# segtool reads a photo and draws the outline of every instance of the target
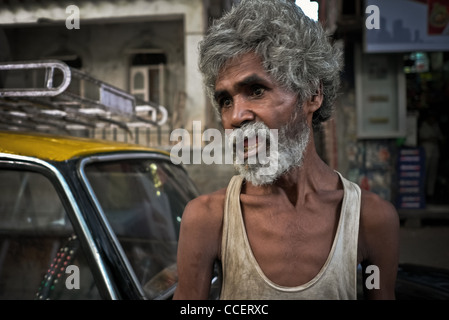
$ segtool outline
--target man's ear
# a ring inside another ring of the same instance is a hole
[[[319,109],[320,108],[323,101],[322,85],[321,83],[315,94],[311,96],[311,97],[307,102],[307,106],[308,104],[309,111],[313,112]]]

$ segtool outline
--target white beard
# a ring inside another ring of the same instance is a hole
[[[257,186],[271,184],[281,176],[293,168],[301,166],[304,158],[304,153],[310,138],[310,130],[304,117],[297,118],[300,112],[296,112],[291,121],[279,129],[278,136],[272,134],[273,132],[262,122],[249,123],[245,124],[239,129],[234,129],[228,138],[230,143],[233,143],[234,139],[238,141],[244,137],[252,136],[256,132],[262,130],[267,138],[266,146],[267,150],[266,151],[268,162],[263,163],[259,162],[253,163],[247,159],[243,163],[234,160],[234,166],[240,175],[246,180]]]

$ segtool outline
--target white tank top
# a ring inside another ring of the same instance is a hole
[[[254,256],[247,237],[240,204],[240,195],[243,178],[237,175],[232,178],[228,186],[224,210],[222,245],[221,256],[222,262],[223,280],[220,299],[241,300],[311,299],[315,300],[330,299],[357,299],[357,251],[361,190],[356,184],[345,179],[337,172],[344,186],[344,196],[337,231],[327,260],[315,277],[303,285],[292,287],[281,286],[274,283],[263,273]]]

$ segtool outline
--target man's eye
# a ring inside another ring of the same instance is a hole
[[[220,107],[225,108],[230,107],[232,104],[232,100],[229,98],[222,98],[224,99],[220,99],[219,102]]]
[[[252,89],[252,95],[257,97],[263,95],[263,94],[265,91],[266,90],[262,87],[258,86],[254,86]]]

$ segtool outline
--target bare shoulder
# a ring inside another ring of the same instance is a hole
[[[362,190],[361,209],[361,219],[363,222],[364,226],[369,227],[374,229],[379,228],[383,228],[390,224],[396,225],[399,221],[397,210],[391,202],[385,200],[375,193],[364,190]]]
[[[378,195],[368,191],[362,190],[362,198],[361,202],[359,243],[363,259],[371,260],[378,252],[392,251],[396,251],[398,246],[399,228],[399,217],[396,209],[392,203],[383,199]]]
[[[203,239],[214,236],[218,236],[222,228],[223,212],[226,189],[220,189],[220,190],[207,194],[202,195],[190,201],[185,208],[181,221],[181,232],[188,232],[192,237],[194,235]]]
[[[182,218],[183,220],[187,219],[207,221],[211,222],[217,220],[222,220],[224,204],[226,190],[225,188],[208,194],[204,194],[190,201],[185,208],[184,213]]]

